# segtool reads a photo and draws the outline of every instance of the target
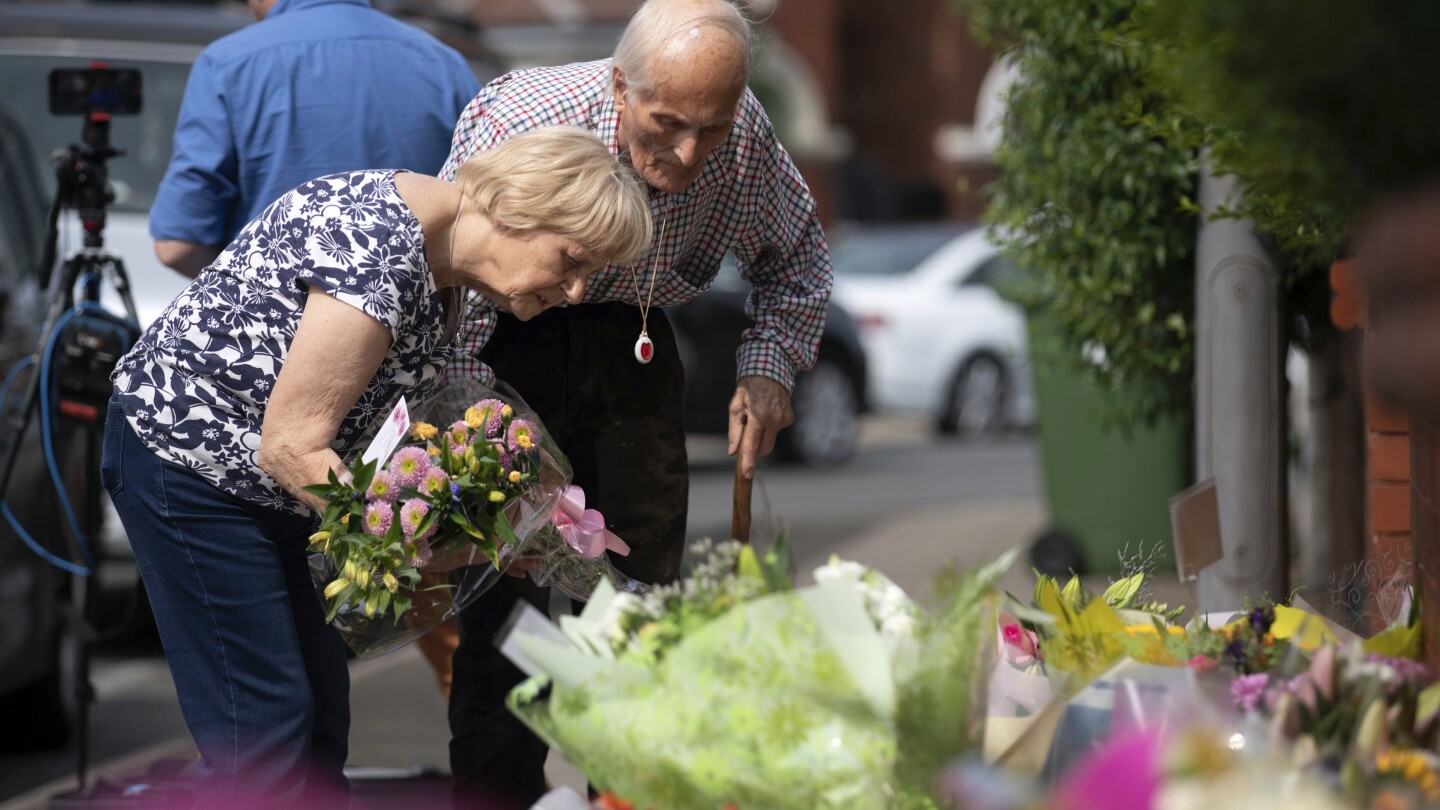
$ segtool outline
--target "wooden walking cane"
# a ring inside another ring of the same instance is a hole
[[[741,454],[737,453],[732,511],[732,538],[748,545],[750,539],[751,511],[751,498],[753,481],[744,477],[741,466]]]

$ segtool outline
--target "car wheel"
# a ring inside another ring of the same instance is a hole
[[[989,354],[979,354],[967,360],[954,377],[949,390],[945,408],[939,420],[939,428],[942,433],[958,435],[965,438],[972,438],[996,431],[1004,425],[1007,394],[1006,372],[1000,360]]]
[[[858,429],[859,398],[855,382],[839,364],[821,360],[809,371],[798,376],[792,396],[793,424],[777,435],[777,454],[781,459],[816,466],[832,466],[844,462],[854,454]]]

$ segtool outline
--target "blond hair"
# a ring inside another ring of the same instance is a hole
[[[520,134],[489,150],[476,153],[459,168],[455,179],[463,194],[495,224],[520,231],[546,231],[578,242],[595,261],[623,264],[633,262],[649,250],[653,226],[645,186],[636,172],[619,162],[591,131],[571,126],[549,126]]]

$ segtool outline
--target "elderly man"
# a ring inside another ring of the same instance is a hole
[[[748,22],[725,0],[649,0],[636,11],[610,60],[515,72],[494,80],[463,112],[443,175],[449,177],[466,157],[526,130],[554,123],[590,128],[649,183],[656,234],[651,254],[639,265],[606,268],[591,279],[583,305],[555,309],[525,324],[504,313],[477,309],[464,339],[476,349],[473,362],[452,363],[449,374],[486,374],[485,364],[535,406],[573,464],[576,482],[633,551],[615,564],[642,582],[667,582],[678,576],[685,530],[688,482],[681,409],[683,369],[663,308],[690,300],[711,286],[726,252],[733,252],[752,289],[747,308],[754,321],[737,354],[737,388],[730,404],[729,448],[748,477],[791,419],[790,393],[796,373],[813,364],[832,283],[828,251],[812,197],[748,86],[751,44]],[[545,747],[504,710],[503,697],[521,676],[494,648],[493,637],[517,598],[545,601],[518,581],[495,588],[463,613],[450,707],[452,765],[458,803],[491,806],[498,800],[526,807],[543,792]]]

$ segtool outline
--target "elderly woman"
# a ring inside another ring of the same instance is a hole
[[[556,305],[580,302],[587,277],[609,262],[629,262],[649,248],[651,222],[643,186],[592,134],[578,128],[554,127],[529,133],[467,161],[454,182],[387,170],[331,175],[303,184],[267,207],[167,309],[116,368],[101,472],[134,548],[190,731],[202,756],[195,778],[197,806],[254,807],[344,801],[349,705],[345,646],[325,620],[307,568],[305,546],[321,501],[301,488],[324,481],[400,396],[424,394],[448,361],[467,289],[477,291],[524,321]]]

